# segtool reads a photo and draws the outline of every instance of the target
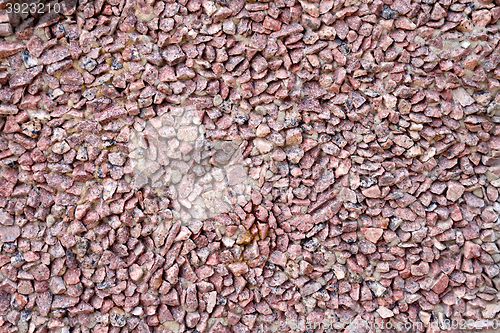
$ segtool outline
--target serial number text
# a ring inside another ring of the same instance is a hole
[[[6,11],[8,15],[13,13],[20,14],[29,14],[27,13],[33,14],[37,13],[41,14],[48,13],[60,13],[62,10],[62,6],[58,3],[53,4],[49,3],[48,4],[40,3],[30,3],[32,4],[24,3],[6,3]]]

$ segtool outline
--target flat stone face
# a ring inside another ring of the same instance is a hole
[[[49,268],[45,265],[38,265],[32,272],[32,273],[36,281],[42,281],[47,280],[50,276],[50,272]]]
[[[20,235],[21,233],[21,229],[17,226],[3,226],[1,227],[0,228],[0,234],[2,241],[2,242],[7,243],[15,241]],[[8,217],[4,215],[4,218]]]
[[[18,88],[25,85],[29,84],[36,76],[42,72],[43,66],[37,66],[32,68],[24,70],[14,74],[9,80],[9,84],[11,88]]]
[[[17,53],[26,48],[25,44],[21,42],[13,42],[15,43],[9,42],[5,42],[5,41],[0,43],[0,57],[3,58],[10,56]]]
[[[461,198],[466,188],[459,183],[457,182],[450,182],[448,185],[448,189],[446,193],[446,197],[447,199],[452,201],[456,201],[460,198]]]
[[[363,195],[364,195],[369,198],[376,198],[380,197],[381,193],[381,192],[378,186],[374,186],[362,191]]]
[[[303,287],[301,291],[301,293],[303,296],[307,296],[317,291],[321,288],[321,284],[317,282],[311,282]]]
[[[244,274],[248,272],[248,267],[245,263],[237,262],[239,263],[234,263],[229,265],[228,268],[237,276]]]
[[[455,100],[459,102],[463,107],[468,106],[474,103],[474,100],[464,88],[461,87],[456,89],[452,92],[452,94]]]
[[[168,47],[163,51],[162,55],[168,64],[168,65],[172,66],[178,64],[182,62],[186,59],[184,53],[180,47],[176,45],[173,45]]]
[[[394,316],[394,312],[387,308],[382,306],[377,309],[378,314],[383,318],[389,318]]]
[[[373,243],[376,243],[380,238],[383,234],[383,229],[377,228],[367,228],[363,229],[365,230],[361,229],[361,233],[365,236],[366,239]]]
[[[432,288],[432,289],[436,294],[440,294],[443,292],[444,292],[448,285],[449,281],[449,279],[447,275],[445,274],[441,274],[439,278],[437,280]]]
[[[394,138],[394,142],[398,145],[404,148],[408,148],[412,147],[414,143],[413,142],[408,136],[404,135],[399,135]]]
[[[40,62],[45,65],[49,65],[62,60],[70,56],[70,51],[67,47],[61,46],[57,46],[53,48],[44,52],[40,57]]]

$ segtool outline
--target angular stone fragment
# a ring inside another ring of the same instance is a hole
[[[399,135],[395,137],[394,138],[394,142],[398,145],[404,148],[408,149],[412,147],[414,143],[408,136],[404,135]]]
[[[381,196],[381,192],[379,187],[376,185],[366,189],[362,189],[362,191],[363,195],[369,198],[378,198]]]
[[[62,141],[55,144],[54,145],[52,148],[52,152],[56,153],[57,154],[63,154],[69,151],[71,148],[67,142],[66,141]]]
[[[385,318],[389,318],[394,316],[394,315],[393,311],[392,311],[386,307],[382,306],[381,306],[377,309],[377,313],[381,316],[379,317]]]
[[[383,286],[380,282],[374,281],[368,281],[367,284],[370,289],[374,294],[376,297],[380,297],[387,289],[387,288]]]
[[[408,30],[415,30],[417,26],[416,25],[416,24],[406,17],[399,17],[394,23],[395,27],[399,29]]]
[[[287,258],[285,254],[279,251],[275,251],[270,255],[269,260],[269,262],[280,266],[285,267],[287,260]]]
[[[163,66],[163,67],[159,69],[158,79],[163,82],[173,82],[177,80],[174,68],[170,66]]]
[[[217,292],[215,291],[213,291],[208,293],[206,298],[207,302],[207,312],[211,314],[215,306],[217,298]]]
[[[434,20],[438,21],[439,20],[446,17],[447,15],[447,11],[438,3],[436,3],[433,8],[432,12],[431,13],[431,19]]]
[[[299,129],[298,128],[294,128],[287,131],[286,136],[286,144],[289,145],[298,145],[302,143],[302,135]]]
[[[198,308],[198,296],[195,284],[192,284],[187,288],[186,293],[186,299],[185,303],[188,310],[194,310]]]
[[[62,294],[66,289],[66,287],[62,278],[58,276],[54,276],[53,278],[52,276],[49,282],[49,287],[52,293],[55,294]]]
[[[132,280],[136,282],[140,280],[143,275],[143,271],[141,267],[138,265],[134,263],[129,268],[129,275]]]
[[[28,84],[38,75],[42,72],[43,67],[42,65],[31,68],[25,70],[14,74],[9,80],[9,86],[14,89]]]
[[[180,140],[185,141],[192,142],[196,140],[198,136],[198,130],[197,126],[183,126],[178,129],[177,134],[177,138]]]
[[[249,47],[256,49],[259,51],[263,51],[266,46],[267,42],[267,37],[264,35],[256,33],[254,33],[250,39],[249,43]]]
[[[12,55],[17,53],[26,48],[25,44],[21,42],[14,42],[16,43],[9,42],[3,41],[5,42],[0,42],[0,58],[5,58]]]
[[[473,194],[469,192],[466,192],[464,195],[465,202],[471,207],[480,208],[484,207],[485,204],[483,199],[479,198]]]
[[[411,274],[414,276],[422,276],[426,275],[429,271],[429,264],[425,262],[421,262],[420,264],[416,265],[411,265]]]
[[[3,243],[9,243],[14,241],[19,237],[21,233],[21,229],[17,226],[4,226],[0,227],[0,236]]]
[[[65,295],[55,295],[52,302],[52,308],[55,309],[66,309],[74,306],[81,300],[78,298]]]
[[[464,256],[466,259],[470,259],[477,258],[480,256],[481,252],[481,247],[477,244],[474,243],[470,241],[466,241],[464,245]]]
[[[288,161],[293,164],[298,164],[304,155],[305,153],[303,149],[296,147],[292,147],[286,150]]]
[[[64,46],[60,45],[61,46],[56,46],[53,48],[44,52],[41,56],[40,58],[40,62],[44,65],[49,65],[62,60],[70,56],[70,52],[68,48]]]
[[[61,84],[72,85],[82,85],[84,82],[83,76],[75,69],[70,69],[62,73],[60,78],[60,82]]]
[[[199,313],[200,312],[190,312],[186,314],[186,326],[192,328],[196,326],[196,325],[199,321],[201,317]]]
[[[497,313],[500,312],[500,305],[498,304],[486,304],[486,305],[483,311],[482,312],[483,317],[486,319],[490,319],[494,318]]]
[[[264,139],[263,139],[258,138],[254,140],[254,144],[255,146],[261,154],[264,154],[270,152],[273,148],[273,147],[272,143]]]
[[[452,94],[455,100],[457,100],[463,107],[468,106],[474,103],[474,100],[469,94],[463,87],[460,87],[452,91]]]
[[[115,307],[110,310],[109,315],[110,322],[112,326],[117,327],[123,327],[125,326],[127,322],[127,317],[126,319],[125,313],[122,309]]]
[[[373,243],[377,243],[378,239],[379,240],[383,233],[383,229],[379,228],[361,228],[361,232],[366,239]]]
[[[446,193],[446,198],[454,202],[461,198],[465,190],[465,187],[458,182],[454,181],[450,181],[448,184],[448,189]]]
[[[179,66],[178,64],[176,71],[178,81],[179,80],[185,80],[194,78],[196,75],[196,73],[190,68],[182,64],[180,64]]]
[[[45,265],[41,264],[43,265],[38,265],[32,272],[33,275],[36,281],[43,281],[48,280],[50,276],[50,272],[49,268]]]
[[[443,273],[443,274],[440,275],[434,284],[432,288],[433,291],[438,295],[444,292],[448,285],[449,281],[449,279],[447,275]]]
[[[305,285],[301,290],[301,295],[304,297],[308,296],[319,290],[323,286],[318,282],[316,280]]]
[[[472,14],[472,20],[475,26],[482,27],[484,27],[488,25],[488,24],[491,20],[492,16],[489,10],[485,9],[481,9],[483,10],[474,11]]]
[[[406,15],[411,9],[411,1],[407,0],[396,0],[391,4],[390,9],[391,9],[398,12],[399,14]]]
[[[178,64],[182,62],[186,59],[185,53],[182,50],[178,45],[172,45],[168,47],[162,52],[162,56],[170,67]]]
[[[246,263],[242,262],[237,262],[230,264],[228,267],[235,276],[240,276],[247,273],[248,271],[248,267]]]
[[[116,103],[112,103],[110,106],[103,111],[98,113],[94,115],[94,120],[98,122],[105,122],[110,120],[119,118],[124,116],[128,113],[126,109],[123,108],[123,107]]]
[[[37,295],[36,299],[36,303],[40,312],[41,316],[46,316],[48,315],[50,311],[53,298],[51,293],[49,292],[51,291],[46,291]]]
[[[237,164],[239,165],[234,165],[227,168],[226,169],[226,170],[228,185],[231,186],[239,184],[243,184],[248,178],[248,173],[246,169],[241,165]]]

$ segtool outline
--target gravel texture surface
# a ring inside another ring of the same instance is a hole
[[[413,329],[381,329],[385,332],[442,332],[429,324],[439,321],[488,320],[500,326],[500,199],[500,1],[437,0],[282,0],[255,2],[240,0],[82,0],[72,6],[68,0],[44,14],[7,14],[5,1],[0,4],[0,333],[35,333],[306,332],[329,331],[309,328],[320,323],[332,324],[335,332],[376,332],[347,324],[356,318],[380,325],[414,322]],[[461,326],[445,332],[462,332]]]

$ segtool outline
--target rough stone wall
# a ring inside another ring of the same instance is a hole
[[[452,0],[281,0],[254,2],[242,0],[105,0],[72,2],[67,0],[41,14],[7,14],[10,4],[0,3],[0,332],[155,333],[186,332],[376,332],[350,323],[356,319],[379,325],[381,332],[463,332],[464,322],[483,320],[500,326],[499,212],[500,164],[500,1]],[[413,324],[412,328],[390,329],[401,324]],[[446,320],[460,325],[446,328]]]

